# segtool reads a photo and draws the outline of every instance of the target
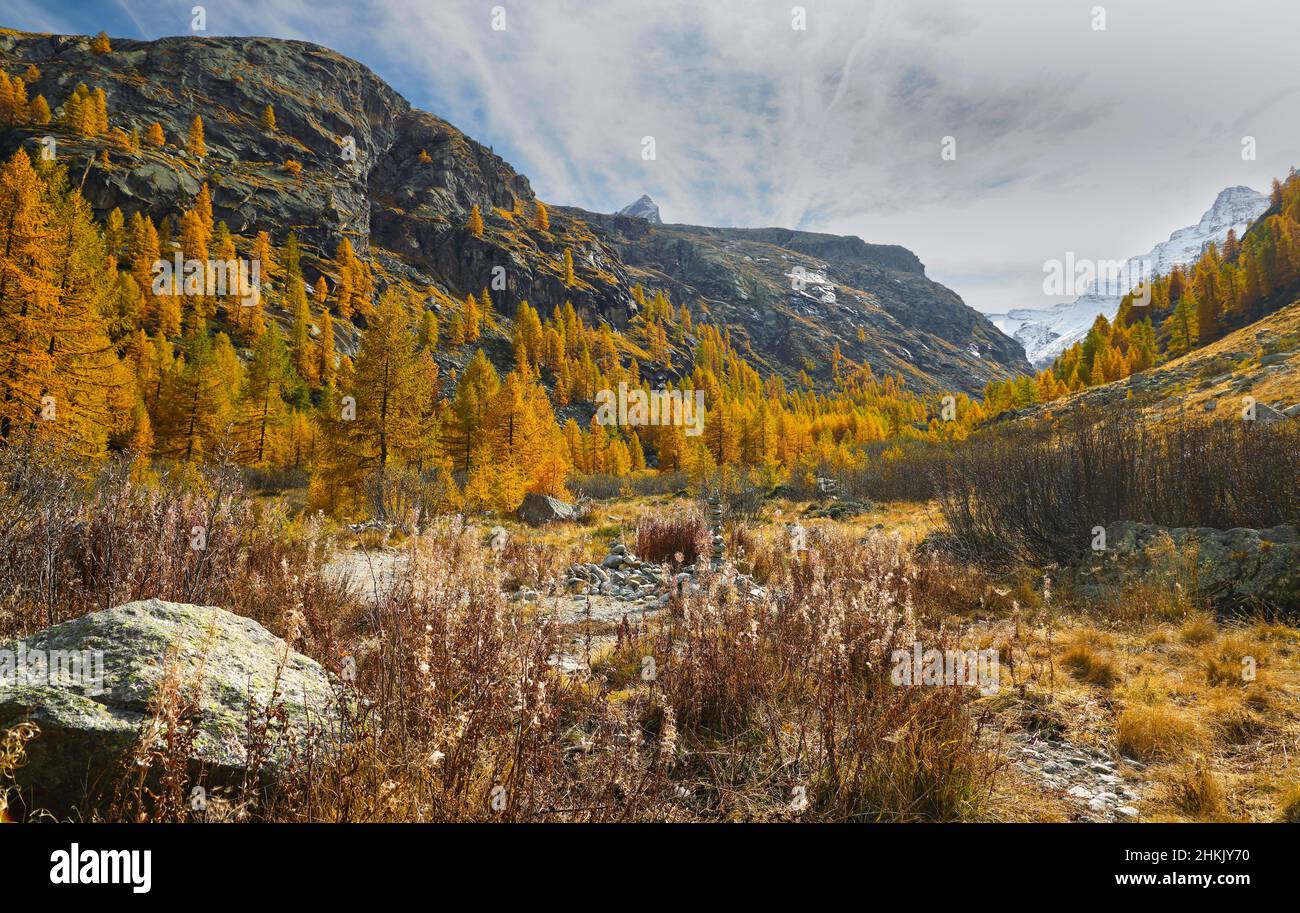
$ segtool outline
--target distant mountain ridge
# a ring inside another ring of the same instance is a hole
[[[1175,265],[1185,265],[1195,261],[1210,241],[1221,245],[1231,228],[1239,236],[1269,207],[1269,196],[1240,185],[1222,190],[1197,224],[1179,229],[1146,254],[1132,258],[1124,264],[1116,280],[1100,290],[1092,286],[1072,302],[1063,302],[1048,308],[1016,308],[1003,313],[987,315],[997,328],[1022,344],[1028,359],[1035,368],[1046,368],[1064,351],[1083,338],[1099,314],[1112,319],[1117,312],[1123,295],[1129,292],[1133,282],[1152,275],[1167,275]]]

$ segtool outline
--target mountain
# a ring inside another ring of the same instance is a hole
[[[652,225],[640,219],[567,211],[585,220],[616,254],[635,281],[667,289],[673,301],[700,302],[712,318],[731,327],[734,341],[751,359],[776,371],[791,367],[820,378],[830,367],[828,356],[837,343],[845,357],[869,363],[877,374],[899,374],[912,384],[925,389],[938,377],[949,387],[978,393],[987,380],[1029,370],[1017,346],[949,289],[926,278],[923,263],[911,252],[899,246],[868,244],[860,239],[784,229],[710,228],[686,225]]]
[[[1091,286],[1072,302],[1063,302],[1048,308],[1021,308],[987,316],[999,329],[1022,344],[1029,360],[1035,368],[1046,368],[1064,351],[1084,337],[1099,314],[1113,319],[1122,299],[1136,281],[1155,275],[1167,275],[1175,265],[1186,265],[1196,260],[1209,242],[1221,244],[1231,228],[1239,236],[1269,207],[1269,197],[1242,185],[1222,190],[1197,224],[1176,230],[1166,241],[1158,243],[1146,254],[1131,258],[1120,269],[1116,280],[1099,288]]]
[[[662,223],[659,207],[648,195],[642,195],[639,199],[618,211],[618,215],[640,218],[657,225]]]
[[[490,286],[502,333],[484,343],[487,356],[500,365],[511,361],[510,320],[519,301],[528,300],[545,317],[567,300],[590,320],[626,329],[639,310],[634,287],[663,288],[700,321],[726,323],[748,359],[792,381],[804,370],[820,385],[831,382],[833,349],[880,372],[898,373],[916,389],[979,391],[987,381],[1029,370],[1018,346],[948,289],[928,279],[917,256],[900,247],[868,244],[860,239],[778,229],[719,229],[661,223],[644,217],[655,204],[646,197],[632,205],[633,217],[551,206],[548,228],[533,224],[538,201],[527,178],[485,146],[433,114],[419,110],[364,65],[316,44],[278,39],[171,37],[153,41],[113,40],[111,54],[95,54],[87,37],[1,32],[0,57],[11,74],[40,69],[27,94],[44,96],[56,113],[80,83],[105,91],[111,130],[103,136],[59,135],[57,152],[98,214],[146,212],[159,222],[191,207],[203,182],[211,189],[214,214],[242,238],[264,229],[279,244],[291,230],[299,236],[309,283],[322,274],[334,285],[331,257],[342,238],[373,263],[378,287],[400,280],[431,291],[426,304],[436,310]],[[0,154],[21,145],[35,151],[45,130],[26,126],[0,131]],[[207,155],[201,159],[185,150],[185,138],[196,113],[205,120]],[[643,375],[690,371],[690,338],[672,356],[673,368],[643,362]],[[134,148],[123,139],[160,123],[168,144]],[[355,351],[358,329],[341,320],[335,322],[338,350]],[[481,237],[467,227],[474,206],[485,222]],[[269,130],[260,120],[267,105],[274,109],[275,127]],[[573,279],[566,276],[566,252],[573,261]]]

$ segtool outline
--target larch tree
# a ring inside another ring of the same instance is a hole
[[[201,115],[196,114],[192,120],[187,138],[186,147],[187,151],[195,157],[202,158],[207,155],[207,148],[205,138],[204,124]]]
[[[563,255],[563,276],[565,285],[571,287],[576,283],[574,264],[572,253],[570,249],[565,248]]]
[[[51,109],[43,95],[37,95],[29,105],[29,119],[31,123],[39,126],[43,126],[50,123],[52,115]]]
[[[290,411],[281,394],[289,384],[291,371],[288,352],[277,326],[273,322],[258,339],[254,346],[241,399],[241,413],[239,425],[239,442],[241,459],[253,465],[282,465],[282,444],[290,416]]]
[[[214,341],[208,334],[206,325],[199,324],[183,340],[183,361],[178,362],[164,382],[155,425],[158,452],[187,463],[205,459],[215,450],[229,422],[231,405],[227,379],[223,376]]]
[[[491,452],[491,443],[486,433],[489,408],[500,385],[500,379],[482,349],[478,349],[458,379],[443,432],[444,446],[456,469],[468,478],[476,468],[489,460]]]
[[[0,440],[8,440],[16,430],[32,427],[42,410],[43,400],[54,384],[56,367],[44,331],[53,313],[58,295],[54,247],[55,230],[51,213],[43,198],[45,189],[25,151],[18,150],[0,170]]]
[[[333,388],[337,370],[333,323],[333,319],[328,307],[322,303],[320,311],[320,333],[317,346],[318,354],[317,374],[320,384],[324,388]]]
[[[352,374],[351,393],[355,401],[355,416],[345,420],[330,417],[326,425],[331,450],[320,471],[326,475],[325,484],[348,487],[355,497],[368,482],[384,493],[391,473],[424,458],[430,435],[426,406],[428,377],[418,355],[401,291],[392,287],[382,294],[373,318],[363,336]]]

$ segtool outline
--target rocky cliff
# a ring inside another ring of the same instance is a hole
[[[155,121],[163,126],[168,145],[134,151],[113,144],[110,137],[82,138],[51,127],[18,127],[0,132],[0,152],[37,144],[47,132],[98,212],[145,210],[157,219],[188,208],[203,181],[212,189],[215,216],[246,237],[266,229],[278,243],[292,229],[304,243],[309,282],[344,237],[378,264],[379,283],[402,279],[460,298],[491,285],[495,307],[509,316],[519,300],[528,300],[545,315],[567,299],[588,316],[623,327],[637,309],[630,290],[636,282],[668,289],[673,301],[729,326],[757,363],[791,378],[803,369],[820,382],[829,378],[830,348],[837,342],[846,357],[903,376],[916,387],[979,390],[988,379],[1029,369],[1021,350],[950,290],[927,279],[918,258],[905,249],[841,237],[778,229],[721,229],[657,224],[644,218],[554,207],[548,231],[535,228],[530,220],[535,198],[528,180],[492,151],[434,115],[418,110],[363,64],[310,43],[272,39],[172,37],[149,42],[114,39],[111,54],[93,54],[87,37],[34,35],[0,30],[0,67],[17,76],[33,63],[41,72],[28,95],[42,94],[56,112],[79,83],[105,90],[111,127],[143,131]],[[208,154],[202,159],[186,153],[183,142],[195,113],[204,117]],[[465,226],[474,205],[484,216],[485,232],[476,238]],[[577,281],[566,285],[562,255],[572,252]],[[276,129],[264,128],[260,115],[268,104],[275,110]],[[339,328],[342,349],[355,345],[355,333]],[[492,358],[509,360],[509,345],[488,348]]]

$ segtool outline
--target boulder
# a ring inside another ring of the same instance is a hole
[[[243,777],[251,709],[255,721],[278,689],[285,725],[262,772],[265,784],[273,781],[275,767],[286,751],[305,737],[309,723],[327,731],[336,730],[337,700],[329,678],[320,664],[296,652],[256,622],[221,609],[149,599],[90,614],[0,646],[0,731],[30,719],[40,728],[40,735],[27,744],[28,763],[17,772],[20,803],[30,809],[44,808],[59,816],[85,817],[105,804],[122,772],[122,757],[134,745],[168,661],[177,664],[182,688],[188,690],[202,667],[196,736],[190,756],[191,772],[211,788]],[[33,668],[32,657],[84,656],[83,673],[72,676],[48,675]],[[13,657],[25,657],[23,669],[16,669]]]
[[[1172,582],[1189,579],[1193,561],[1196,581],[1201,593],[1221,608],[1274,608],[1290,611],[1300,610],[1300,534],[1294,526],[1281,525],[1267,530],[1164,527],[1121,520],[1106,527],[1106,552],[1090,571],[1096,585],[1109,587],[1135,575]]]
[[[581,520],[585,515],[585,509],[545,495],[528,493],[517,513],[519,519],[532,526],[540,526],[551,522],[574,521]]]
[[[1255,420],[1263,424],[1270,424],[1283,421],[1288,417],[1283,412],[1266,404],[1260,403],[1255,406]]]

